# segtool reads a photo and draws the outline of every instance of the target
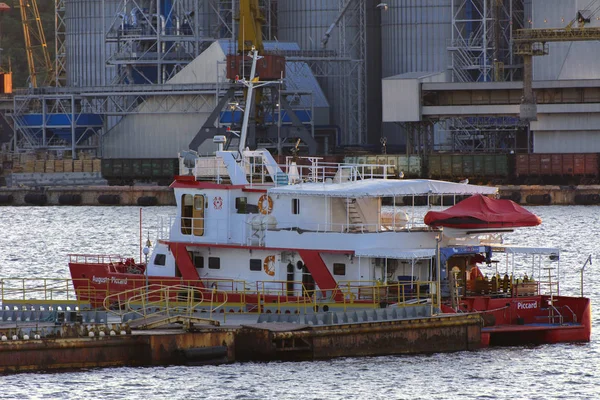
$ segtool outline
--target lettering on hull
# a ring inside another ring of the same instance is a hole
[[[120,279],[115,277],[110,277],[110,282],[111,284],[122,285],[127,285],[127,278]],[[100,284],[105,284],[109,282],[109,278],[107,277],[99,277],[93,276],[92,281],[93,283]]]
[[[526,302],[518,302],[517,305],[517,309],[520,310],[534,309],[538,308],[538,304],[537,301],[528,301]]]

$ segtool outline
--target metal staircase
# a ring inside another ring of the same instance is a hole
[[[347,229],[348,232],[364,232],[364,219],[359,207],[357,204],[356,199],[352,198],[347,198],[344,200],[347,213],[348,228]]]

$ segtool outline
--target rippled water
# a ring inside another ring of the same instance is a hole
[[[62,373],[21,374],[1,377],[0,399],[193,399],[299,399],[600,399],[600,346],[593,328],[592,343],[548,345],[533,347],[497,348],[447,354],[361,358],[344,358],[327,361],[292,363],[241,363],[221,366],[99,369]],[[0,207],[0,277],[68,277],[67,253],[108,253],[139,257],[139,209],[133,207]],[[596,271],[599,265],[600,207],[554,206],[530,208],[545,221],[541,226],[516,232],[507,238],[510,243],[561,248],[561,293],[579,295],[579,270],[588,254],[593,254],[594,262],[586,276],[586,295],[591,297],[593,305],[600,304],[599,275]],[[156,214],[174,213],[174,207],[144,208],[143,231],[155,229]],[[594,312],[593,319],[595,327],[600,326],[600,317]]]

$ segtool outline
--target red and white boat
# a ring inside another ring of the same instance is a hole
[[[139,289],[176,285],[196,288],[207,310],[225,312],[296,313],[426,304],[446,312],[480,312],[484,323],[483,344],[550,343],[568,341],[589,341],[591,328],[589,298],[561,296],[555,277],[560,262],[559,249],[510,247],[503,244],[502,236],[521,224],[534,225],[539,219],[512,202],[480,197],[495,194],[496,188],[428,180],[396,180],[384,175],[377,177],[366,166],[321,164],[314,158],[310,166],[300,166],[290,162],[281,169],[267,151],[243,151],[243,158],[236,160],[236,152],[219,151],[216,157],[195,159],[189,175],[178,176],[172,185],[177,203],[177,215],[164,218],[148,264],[118,257],[72,255],[69,266],[80,300],[90,301],[94,306],[108,305],[139,295]],[[394,199],[427,196],[432,199],[456,196],[475,195],[440,213],[431,212],[424,218],[433,226],[427,226],[411,204],[395,204]],[[496,223],[505,206],[515,211],[512,217]],[[456,217],[464,222],[440,227],[440,222]],[[208,171],[217,174],[217,182],[202,180]],[[479,269],[490,275],[474,274]],[[473,223],[472,218],[487,222]]]
[[[589,341],[591,328],[589,298],[562,296],[553,277],[560,263],[558,249],[509,247],[504,245],[502,236],[516,227],[536,225],[541,220],[513,203],[484,197],[497,195],[497,188],[430,180],[398,180],[387,176],[388,166],[328,164],[312,157],[304,167],[290,158],[285,166],[279,166],[267,150],[245,150],[243,146],[247,123],[245,117],[240,147],[235,151],[217,151],[215,157],[198,157],[189,152],[181,157],[181,173],[172,184],[177,204],[177,214],[161,220],[158,236],[147,263],[116,256],[71,255],[69,267],[79,299],[95,306],[122,307],[123,302],[165,297],[161,288],[184,288],[169,292],[171,302],[195,300],[194,306],[213,312],[276,313],[309,313],[356,309],[428,305],[431,313],[480,313],[484,322],[482,343],[490,344],[550,343],[568,341]],[[439,214],[430,214],[423,219],[421,208],[413,206],[416,195],[432,200],[477,195]],[[523,255],[528,264],[516,262]],[[489,278],[476,271],[487,270]]]

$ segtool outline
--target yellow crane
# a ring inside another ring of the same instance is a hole
[[[49,53],[36,0],[19,0],[21,18],[23,29],[25,44],[31,87],[36,87],[49,84],[53,78],[53,65]]]
[[[238,45],[238,52],[241,54],[246,54],[254,48],[260,53],[262,53],[264,49],[262,38],[262,26],[265,22],[264,16],[261,13],[258,0],[241,0],[239,6],[239,17],[237,18],[239,22]]]
[[[600,10],[600,6],[592,10],[585,10],[578,12],[576,17],[572,20],[563,28],[549,28],[519,29],[513,32],[513,40],[515,44],[515,54],[523,56],[524,65],[523,70],[523,96],[520,113],[521,119],[528,120],[536,120],[537,109],[532,86],[533,74],[533,69],[532,60],[533,56],[540,56],[547,55],[549,50],[548,42],[566,42],[600,40],[600,27],[586,27],[585,25],[590,22],[590,18]],[[594,0],[588,7],[598,2],[598,0]]]

